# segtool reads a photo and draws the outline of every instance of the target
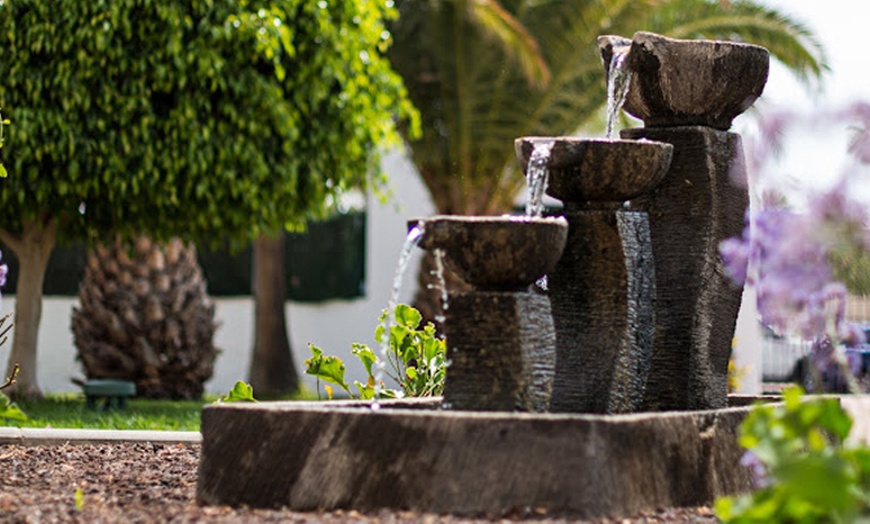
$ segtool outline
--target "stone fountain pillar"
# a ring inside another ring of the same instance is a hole
[[[674,145],[672,164],[660,185],[651,193],[632,200],[630,208],[649,212],[657,291],[655,345],[644,407],[653,410],[725,408],[727,404],[727,376],[732,340],[743,291],[726,276],[717,248],[724,239],[741,234],[748,205],[745,168],[740,136],[728,131],[733,118],[749,107],[762,92],[767,76],[770,55],[763,47],[726,42],[673,40],[650,33],[638,32],[631,41],[620,37],[599,37],[599,43],[605,63],[609,64],[616,48],[629,48],[626,64],[632,75],[625,111],[645,121],[643,128],[621,131],[622,138],[656,140]]]
[[[472,291],[450,293],[444,321],[449,366],[445,377],[444,406],[451,409],[486,411],[514,411],[545,412],[549,407],[554,365],[555,339],[549,297],[529,289],[532,283],[552,269],[564,248],[568,228],[564,219],[550,218],[437,216],[413,221],[424,229],[419,246],[443,257],[446,266],[472,286]]]
[[[652,188],[664,175],[671,157],[671,145],[647,141],[643,142],[529,137],[516,140],[517,155],[525,170],[536,140],[554,140],[548,165],[550,183],[546,193],[562,200],[569,230],[565,252],[548,278],[556,340],[556,362],[550,410],[554,412],[621,413],[638,411],[642,405],[653,347],[655,278],[647,212],[622,209],[625,201]]]

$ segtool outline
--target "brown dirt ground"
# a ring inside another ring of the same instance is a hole
[[[528,522],[547,523],[555,522],[638,523],[711,523],[717,521],[709,508],[684,508],[660,510],[624,518],[608,518],[590,521],[544,515],[516,515],[509,518],[472,519],[443,515],[421,514],[405,511],[383,511],[369,515],[351,511],[304,513],[281,510],[197,506],[195,499],[199,445],[176,445],[141,443],[85,444],[57,446],[0,446],[0,522],[67,523],[158,523],[307,522],[344,523],[418,523]]]

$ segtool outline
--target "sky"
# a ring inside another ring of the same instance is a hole
[[[870,101],[870,59],[866,51],[866,34],[870,27],[870,3],[866,0],[762,0],[763,3],[776,8],[807,25],[817,36],[826,50],[831,70],[825,76],[820,89],[809,89],[778,63],[772,61],[770,75],[763,96],[756,104],[765,111],[771,108],[785,108],[807,113],[836,110],[856,101]],[[847,124],[824,126],[809,123],[789,135],[780,159],[772,166],[778,176],[793,180],[812,188],[823,188],[830,185],[849,162],[846,152],[849,135]],[[737,120],[734,131],[751,134],[747,122]]]
[[[779,64],[774,63],[764,96],[774,101],[790,104],[797,103],[804,107],[838,101],[842,102],[859,98],[870,99],[870,74],[867,67],[870,63],[866,50],[866,33],[870,27],[870,3],[866,0],[764,0],[763,3],[776,8],[802,22],[813,30],[825,47],[832,70],[826,77],[823,90],[818,93],[810,94]]]

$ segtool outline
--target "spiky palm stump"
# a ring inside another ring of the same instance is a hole
[[[80,307],[73,309],[72,322],[75,345],[88,378],[107,378],[129,380],[136,383],[138,395],[150,398],[195,399],[202,396],[205,381],[212,376],[217,350],[212,343],[215,330],[214,307],[206,292],[206,285],[196,259],[195,248],[175,239],[162,246],[145,237],[140,237],[132,248],[116,242],[113,246],[99,245],[90,251],[79,295]]]

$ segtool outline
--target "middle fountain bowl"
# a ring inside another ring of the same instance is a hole
[[[409,227],[422,226],[423,231],[419,246],[428,251],[442,250],[445,264],[462,279],[479,291],[524,291],[534,282],[551,271],[558,262],[567,241],[568,227],[567,221],[562,217],[490,216],[471,216],[438,215],[430,217],[413,219],[408,222]]]
[[[531,154],[536,144],[542,142],[553,142],[548,164],[549,180],[548,194],[565,202],[626,202],[651,190],[662,180],[670,165],[674,146],[665,143],[645,140],[594,139],[570,137],[522,137],[515,140],[515,152],[524,172],[526,172]]]

